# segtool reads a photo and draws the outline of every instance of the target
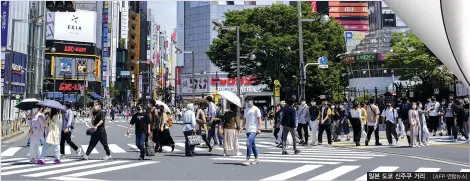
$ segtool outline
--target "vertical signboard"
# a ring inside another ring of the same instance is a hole
[[[2,1],[1,6],[1,14],[2,12],[1,19],[1,47],[7,47],[8,33],[8,28],[9,10],[9,1]]]
[[[316,1],[311,1],[312,12],[317,12],[317,6]]]

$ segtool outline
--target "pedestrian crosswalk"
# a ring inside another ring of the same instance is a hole
[[[379,166],[374,169],[370,167],[366,166],[356,165],[347,165],[335,166],[332,168],[328,167],[328,165],[316,164],[307,164],[296,168],[265,178],[259,179],[262,181],[272,181],[295,180],[322,181],[327,180],[344,180],[367,181],[367,174],[362,174],[369,172],[393,172],[399,170],[400,167],[396,166]],[[415,172],[437,172],[441,171],[441,168],[436,168],[420,167],[415,170]],[[459,170],[454,171],[468,172],[468,169],[463,169]],[[361,175],[358,177],[356,176]]]
[[[348,149],[332,147],[319,146],[315,147],[304,147],[298,148],[302,151],[298,154],[291,153],[284,156],[279,148],[273,148],[278,150],[274,150],[260,153],[259,157],[263,162],[282,163],[312,164],[330,165],[334,165],[339,164],[345,162],[352,162],[360,160],[369,159],[377,157],[382,157],[387,155],[385,154],[380,154],[367,151],[359,151]],[[241,162],[246,160],[246,156],[229,156],[227,157],[220,157],[212,158],[210,159],[221,161],[232,161]]]
[[[19,175],[24,177],[35,178],[40,178],[55,179],[54,176],[64,178],[76,178],[102,173],[120,170],[134,167],[138,167],[147,165],[161,163],[158,161],[141,161],[119,160],[87,160],[67,159],[63,159],[61,164],[53,164],[53,160],[46,160],[46,165],[29,164],[29,158],[17,158],[3,159],[2,157],[1,164],[1,176]],[[61,180],[60,178],[55,180]],[[46,178],[51,177],[53,178]]]

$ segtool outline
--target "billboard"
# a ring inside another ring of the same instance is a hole
[[[368,11],[368,7],[356,7],[346,6],[344,7],[330,7],[329,10],[330,13],[348,13],[346,12],[355,13],[367,13]]]
[[[208,89],[208,78],[206,77],[200,77],[198,78],[193,79],[195,80],[191,80],[191,78],[183,78],[181,84],[182,82],[182,93],[186,93],[187,94],[192,93],[193,87],[195,93],[202,93],[210,91]]]
[[[87,66],[88,64],[86,60],[78,60],[78,58],[76,62],[77,66],[77,71],[76,69],[77,74],[85,74],[87,71]]]
[[[8,28],[9,10],[9,1],[2,1],[1,4],[1,41],[1,47],[5,47],[7,46],[8,34]]]
[[[96,43],[96,12],[92,11],[80,10],[75,11],[77,12],[54,12],[54,21],[59,23],[54,24],[53,38],[56,40],[72,41],[79,42]]]
[[[72,69],[72,59],[62,59],[60,62],[60,73],[71,73]]]
[[[347,31],[368,31],[369,29],[369,25],[342,25],[346,32]]]
[[[328,3],[329,7],[368,7],[368,3],[367,2],[359,3],[355,2],[339,1],[329,1]]]
[[[330,16],[337,18],[344,17],[368,17],[368,12],[361,12],[357,13],[353,12],[345,12],[339,13],[333,12],[335,13],[330,12],[329,15]]]
[[[367,20],[344,20],[338,19],[340,20],[335,20],[338,22],[343,25],[368,25],[369,23],[369,21]]]

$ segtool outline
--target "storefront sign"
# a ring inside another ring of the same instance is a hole
[[[352,2],[352,3],[345,1],[329,1],[328,3],[329,7],[368,7],[368,3],[366,2],[362,3]]]
[[[348,42],[348,40],[364,40],[366,35],[369,34],[365,32],[353,31],[346,31],[344,32],[345,36],[346,42]]]
[[[348,31],[367,31],[369,30],[369,26],[367,25],[342,25],[345,30]]]
[[[83,85],[81,84],[77,84],[65,83],[61,83],[59,87],[59,91],[80,91],[80,90]],[[88,86],[85,86],[85,90],[88,90]]]
[[[352,55],[350,56],[344,56],[343,59],[343,63],[345,64],[349,64],[356,63],[356,56]]]
[[[343,25],[368,25],[369,23],[369,21],[367,20],[335,20],[338,22]]]
[[[64,44],[60,41],[47,40],[46,43],[46,47],[53,47],[55,48],[55,52],[50,52],[52,51],[48,50],[45,52],[57,53],[76,54],[90,55],[94,55],[95,53],[95,48],[91,43],[89,44],[82,44],[78,45],[68,44]]]
[[[14,74],[18,74],[18,75],[22,74],[23,67],[20,65],[16,64],[12,64],[12,73]]]
[[[378,61],[378,57],[377,53],[372,53],[374,54],[361,54],[356,56],[357,61],[359,62],[363,62]]]
[[[368,17],[368,12],[331,12],[330,11],[329,16],[337,18],[344,17],[364,17],[364,18]]]
[[[65,46],[64,48],[64,52],[73,53],[85,53],[87,49],[88,48],[81,47],[69,46]]]
[[[333,12],[368,12],[368,8],[366,7],[330,7],[329,11],[330,13]]]
[[[8,33],[8,28],[9,10],[9,1],[2,1],[1,4],[1,47],[7,47]]]
[[[237,79],[235,78],[219,78],[218,86],[233,85],[237,85]],[[254,77],[242,77],[240,80],[240,85],[253,85],[253,83]],[[217,79],[216,77],[212,77],[211,80],[211,85],[216,85],[217,83]]]

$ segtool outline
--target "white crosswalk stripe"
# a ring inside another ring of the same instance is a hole
[[[112,153],[124,153],[127,152],[118,146],[119,145],[113,144],[108,144],[109,148]]]
[[[88,147],[88,145],[81,145],[82,149],[86,152]],[[95,149],[94,147],[91,153],[92,154],[96,154],[100,153],[96,150],[96,146]]]
[[[47,178],[47,179],[64,180],[80,180],[97,181],[94,179],[78,179],[80,177],[85,176],[102,173],[109,172],[152,164],[160,163],[160,161],[146,161],[114,160],[86,160],[84,161],[76,159],[63,159],[61,164],[53,164],[53,160],[46,160],[46,165],[29,164],[29,158],[14,158],[2,160],[1,174],[2,176],[11,175],[19,175],[27,177],[42,178],[53,176],[57,176],[52,178]]]
[[[297,154],[293,154],[289,149],[290,154],[282,155],[281,150],[277,151],[264,152],[260,153],[259,158],[262,162],[294,163],[318,164],[331,165],[338,164],[344,162],[351,162],[360,160],[386,156],[385,154],[379,154],[366,151],[361,151],[361,152],[348,149],[331,147],[325,147],[328,149],[324,149],[324,147],[313,147],[311,148],[301,149],[301,152]],[[215,160],[238,161],[242,162],[246,160],[246,156],[231,156],[227,157],[223,157],[211,158]]]
[[[20,147],[11,147],[1,153],[2,158],[4,156],[12,156],[22,148]]]
[[[305,174],[314,175],[313,178],[308,179],[308,181],[313,181],[336,180],[353,180],[355,176],[362,175],[360,178],[354,179],[357,181],[363,181],[367,180],[367,174],[363,175],[362,174],[365,172],[393,172],[395,171],[400,167],[396,166],[379,166],[371,171],[363,170],[359,169],[363,166],[359,165],[352,165],[330,166],[322,164],[307,164],[275,175],[260,179],[260,181],[268,181],[299,180],[305,180],[305,176],[303,179],[296,179],[296,177]],[[417,168],[416,172],[437,172],[442,168],[431,168],[421,167]],[[468,171],[468,169],[462,169],[461,172]],[[366,165],[363,165],[368,169],[372,169]],[[262,163],[265,160],[261,160]],[[326,166],[328,168],[322,168]]]
[[[461,169],[460,173],[461,172],[470,172],[470,169]]]

